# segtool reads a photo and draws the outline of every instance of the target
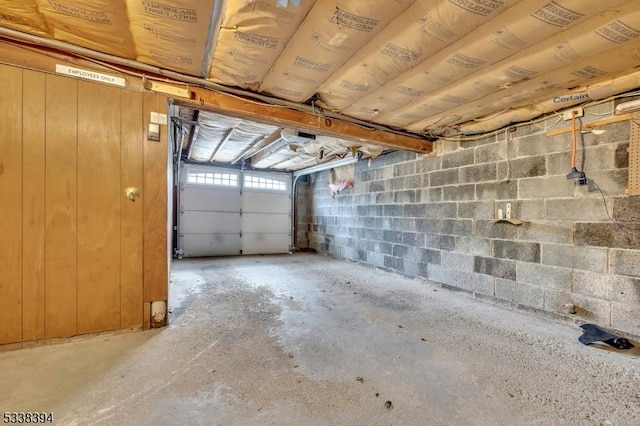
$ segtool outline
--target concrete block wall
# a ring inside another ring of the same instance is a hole
[[[550,130],[570,127],[572,122],[552,119],[469,142],[436,142],[437,155],[428,157],[412,153],[394,152],[356,164],[355,185],[331,198],[328,187],[329,172],[318,173],[300,187],[299,202],[305,204],[304,213],[298,216],[298,226],[307,236],[298,239],[300,244],[326,254],[425,279],[443,286],[520,309],[532,309],[598,324],[640,336],[640,196],[625,196],[628,171],[629,121],[602,126],[603,134],[586,133],[579,135],[578,167],[606,193],[605,198],[591,185],[577,186],[565,176],[570,171],[571,133],[552,136],[544,135]],[[584,123],[613,115],[613,102],[585,110]],[[507,202],[512,205],[512,216],[524,222],[519,226],[496,221],[497,209],[506,209]],[[566,314],[566,304],[575,304],[577,314]],[[609,215],[618,223],[610,222]]]

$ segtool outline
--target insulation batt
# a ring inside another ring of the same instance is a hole
[[[640,39],[636,39],[617,48],[586,59],[574,62],[553,72],[531,79],[509,88],[460,106],[444,113],[410,124],[407,128],[415,132],[421,132],[427,129],[439,132],[448,127],[507,108],[523,107],[531,104],[533,99],[545,97],[552,99],[557,98],[558,94],[570,88],[590,85],[608,81],[613,77],[619,77],[633,72],[640,60]],[[566,106],[562,104],[558,104],[556,110]]]
[[[491,94],[497,90],[501,90],[563,67],[575,61],[614,49],[619,46],[634,40],[640,36],[640,12],[635,1],[630,1],[614,10],[608,11],[585,20],[563,31],[535,20],[529,23],[531,30],[536,29],[527,39],[532,43],[541,39],[536,34],[542,34],[544,28],[555,29],[554,34],[545,34],[544,38],[536,44],[509,56],[498,48],[477,57],[482,57],[487,65],[477,69],[467,69],[462,66],[457,66],[449,59],[435,63],[430,72],[437,75],[450,75],[455,79],[455,83],[437,90],[435,84],[428,88],[428,94],[406,106],[378,117],[376,121],[393,125],[404,126],[417,119],[431,116],[450,109],[456,105],[470,102]],[[472,43],[461,52],[466,56],[476,45]]]
[[[561,0],[551,3],[546,0],[529,0],[515,5],[446,48],[440,51],[409,71],[344,110],[345,114],[361,118],[366,117],[380,123],[406,124],[439,112],[436,105],[431,105],[429,101],[434,100],[433,92],[443,88],[454,89],[460,80],[511,56],[548,38],[580,26],[588,18],[610,7],[610,3],[597,0]],[[451,95],[435,100],[450,108],[467,101],[464,96]],[[515,68],[510,72],[524,78],[530,78],[536,74],[527,73],[527,67]],[[501,84],[491,85],[479,80],[477,90],[493,91]],[[374,117],[371,113],[373,109],[379,111]],[[421,100],[425,100],[424,105],[420,104]],[[541,58],[543,64],[547,58]]]
[[[39,35],[45,35],[52,36],[42,14],[38,10],[35,0],[3,0],[0,4],[0,21],[2,25],[16,30]]]
[[[37,0],[38,9],[43,15],[54,38],[77,45],[127,58],[135,58],[135,51],[134,44],[131,34],[125,3],[121,1],[103,0],[85,0],[81,2],[69,0]]]
[[[226,3],[225,16],[220,27],[219,34],[213,53],[209,79],[215,82],[247,88],[256,89],[285,47],[316,0],[303,0],[297,5],[289,5],[285,8],[277,7],[277,0],[259,0],[248,2],[244,0],[228,0]]]
[[[324,0],[316,2],[300,26],[294,37],[288,44],[260,85],[260,90],[288,100],[302,102],[308,100],[325,80],[377,34],[398,16],[413,4],[416,0],[373,0],[367,1]]]
[[[211,25],[219,25],[211,22],[214,4],[214,0],[182,0],[178,2],[166,0],[126,0],[126,4],[136,49],[136,59],[142,62],[197,76],[207,76],[210,66],[208,45]]]
[[[341,110],[428,58],[510,7],[521,0],[498,1],[494,0],[464,1],[434,0],[419,0],[390,24],[324,83],[318,91],[323,104],[332,109]],[[367,114],[366,118],[370,118],[371,114],[365,103]],[[357,85],[353,82],[363,82],[367,85]]]

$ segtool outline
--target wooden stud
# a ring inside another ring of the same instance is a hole
[[[578,130],[592,129],[596,127],[602,126],[619,122],[629,120],[630,116],[629,114],[624,114],[603,119],[597,120],[583,124]],[[545,136],[550,137],[562,134],[572,132],[572,127],[567,127],[565,128],[551,130],[545,133]]]
[[[357,143],[377,145],[387,148],[423,153],[432,152],[432,143],[418,136],[414,137],[398,134],[391,132],[366,128],[346,121],[322,117],[288,108],[264,104],[259,102],[205,89],[192,88],[196,101],[175,100],[175,104],[218,113],[230,116],[244,118],[263,123],[298,129],[318,135],[325,135],[350,140]]]

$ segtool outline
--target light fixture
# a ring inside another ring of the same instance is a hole
[[[360,155],[354,156],[356,157],[349,156],[342,159],[323,163],[313,166],[304,169],[298,170],[293,173],[294,177],[298,177],[322,171],[328,170],[332,168],[353,164],[357,163],[360,159]]]
[[[636,100],[635,100],[622,103],[618,104],[615,108],[615,114],[622,114],[632,112],[637,110],[640,109],[640,99]]]

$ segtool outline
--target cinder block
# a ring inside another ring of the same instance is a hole
[[[378,241],[374,241],[373,244],[373,249],[377,252],[382,254],[391,255],[392,253],[392,244],[387,242]]]
[[[493,283],[494,278],[486,275],[482,275],[471,272],[465,271],[460,271],[459,269],[458,273],[456,286],[460,288],[471,292],[474,287],[474,280],[489,280]]]
[[[454,202],[439,203],[435,202],[426,204],[425,216],[427,219],[438,218],[455,218],[457,215],[457,204]]]
[[[384,258],[384,267],[392,270],[402,272],[404,271],[403,266],[403,262],[402,258],[391,256],[386,255]]]
[[[378,267],[384,267],[384,265],[385,255],[381,253],[377,252],[367,252],[367,263],[371,264]]]
[[[393,177],[395,178],[387,179],[385,181],[385,190],[388,191],[394,191],[401,190],[405,189],[404,182],[404,177]]]
[[[471,282],[471,291],[475,294],[479,294],[489,296],[495,296],[495,277],[488,275],[474,274],[473,280]]]
[[[615,221],[622,222],[640,222],[640,196],[628,196],[624,197],[615,197],[613,200],[612,214]],[[640,229],[640,226],[634,226],[639,229]]]
[[[381,180],[376,180],[378,181],[373,181],[369,182],[369,192],[381,192],[385,191],[385,181]]]
[[[614,161],[615,168],[629,168],[629,155],[628,151],[629,147],[629,143],[623,143],[616,145]]]
[[[407,217],[424,218],[426,213],[426,204],[404,204],[404,216]]]
[[[400,204],[391,204],[387,205],[383,205],[383,216],[392,217],[399,217],[403,216],[404,212],[404,206]]]
[[[605,300],[612,300],[613,288],[613,282],[611,279],[611,275],[595,273],[589,271],[575,270],[573,276],[573,291],[580,294]]]
[[[425,173],[441,169],[442,156],[435,156],[431,157],[422,157],[416,161],[416,173]]]
[[[464,149],[464,150],[447,153],[442,155],[442,169],[452,168],[456,168],[461,167],[467,165],[473,164],[474,160],[474,153],[473,149]]]
[[[581,161],[581,167],[587,174],[591,171],[615,169],[615,151],[617,146],[613,144],[609,144],[607,145],[603,145],[588,147],[583,150],[583,161]]]
[[[581,247],[577,247],[565,245],[543,244],[542,249],[542,263],[546,265],[558,266],[567,268],[571,268],[604,273],[607,268],[607,250],[602,248]]]
[[[467,219],[443,219],[441,232],[444,234],[455,235],[472,235],[472,221]]]
[[[497,222],[494,220],[475,220],[475,228],[474,235],[485,238],[514,239],[516,239],[517,232],[517,228],[509,223],[503,222]]]
[[[439,244],[439,248],[442,250],[454,250],[456,246],[456,237],[449,235],[441,235],[440,237]]]
[[[625,191],[628,186],[628,173],[627,169],[616,169],[603,171],[600,170],[587,173],[587,177],[595,182],[600,188],[603,191],[610,196],[619,195],[624,195]],[[586,193],[589,186],[577,187],[582,193]]]
[[[472,237],[464,236],[456,236],[455,239],[455,250],[462,253],[467,254],[483,256],[491,256],[490,244],[490,240],[485,238]]]
[[[408,175],[415,174],[415,162],[411,161],[413,162],[410,162],[399,164],[394,165],[394,176],[398,177],[400,176],[404,176]]]
[[[521,242],[502,240],[493,240],[493,252],[495,257],[499,258],[510,259],[525,262],[540,263],[540,244],[531,242]]]
[[[405,245],[397,244],[393,244],[392,254],[394,257],[403,258],[407,255],[409,248]]]
[[[423,189],[420,193],[420,197],[416,200],[422,202],[438,202],[442,201],[442,187],[433,188]]]
[[[497,142],[476,147],[474,151],[474,161],[476,164],[487,163],[493,163],[504,160],[506,157],[506,144],[503,142]]]
[[[575,186],[573,180],[568,180],[563,176],[555,176],[553,177],[542,177],[521,179],[517,181],[519,198],[522,199],[559,198],[564,197],[573,197]]]
[[[392,243],[401,243],[402,241],[402,232],[400,231],[388,230],[383,230],[383,239],[385,242]]]
[[[482,219],[494,219],[494,203],[491,201],[473,201],[471,202],[461,202],[457,203],[457,217],[461,218]],[[446,217],[454,217],[452,216],[443,216]]]
[[[440,219],[429,219],[431,220],[426,220],[423,224],[423,232],[430,233],[440,233],[442,228],[442,220]]]
[[[571,134],[563,134],[552,137],[547,137],[543,134],[538,133],[522,137],[521,138],[515,137],[512,143],[518,158],[519,157],[523,157],[543,155],[549,153],[567,151],[571,149]]]
[[[575,223],[575,245],[601,246],[612,248],[621,248],[632,249],[640,247],[640,233],[627,230],[618,226],[617,224],[596,222],[598,223]],[[632,225],[638,227],[640,224]]]
[[[640,277],[640,250],[630,250],[612,249],[610,253],[610,272],[614,274]]]
[[[546,174],[546,160],[544,156],[536,156],[510,160],[507,164],[508,166],[508,179],[518,179],[532,177],[542,176]]]
[[[512,280],[515,280],[516,274],[515,261],[511,260],[491,258],[491,257],[475,256],[474,263],[474,272]]]
[[[401,204],[416,203],[416,192],[414,188],[409,190],[399,191],[394,192],[393,195],[394,202]]]
[[[442,199],[445,201],[463,201],[474,200],[475,198],[476,185],[472,184],[466,184],[464,185],[456,185],[446,186],[442,187]],[[493,183],[488,185],[494,185]]]
[[[530,241],[535,241],[541,243],[548,243],[569,244],[573,243],[573,223],[566,221],[541,221],[537,222],[527,221],[517,228],[517,237],[519,240]]]
[[[571,168],[571,159],[572,153],[568,151],[556,153],[546,155],[547,175],[552,176],[564,176],[568,173]],[[578,157],[577,162],[578,164]]]
[[[392,192],[380,192],[375,194],[375,203],[378,204],[390,204],[394,202],[394,196]]]
[[[571,298],[576,310],[576,315],[589,321],[604,326],[611,326],[611,303],[600,299],[579,294],[573,293]]]
[[[640,335],[640,311],[637,304],[629,304],[615,302],[611,304],[611,326],[615,329],[636,335]]]
[[[413,175],[407,176],[406,175],[404,184],[405,188],[410,189],[421,188],[424,186],[428,186],[428,182],[427,185],[423,185],[423,177],[427,177],[428,179],[429,174],[424,174],[426,175]]]
[[[568,268],[563,268],[527,262],[516,262],[516,281],[525,284],[534,284],[544,287],[567,291],[571,291],[571,284],[572,270]]]
[[[468,272],[473,272],[474,268],[474,256],[457,252],[449,251],[443,251],[439,252],[442,266],[452,269],[455,269]]]
[[[459,181],[462,183],[473,183],[487,181],[495,181],[497,178],[497,168],[496,163],[486,163],[488,164],[475,165],[463,167],[459,168]]]
[[[459,173],[458,169],[447,169],[449,170],[436,171],[429,173],[429,182],[430,186],[434,187],[448,185],[454,185],[459,183]]]
[[[544,200],[540,199],[541,200],[521,200],[515,202],[515,210],[518,219],[525,221],[537,220],[544,219],[545,211],[545,204]]]
[[[415,248],[416,252],[417,252],[418,256],[416,256],[420,261],[424,263],[435,264],[441,264],[441,251],[432,249],[424,248]]]
[[[438,282],[455,286],[457,279],[457,271],[455,270],[443,267],[441,265],[431,264],[427,264],[427,279]]]
[[[425,238],[424,234],[420,233],[416,233],[404,232],[402,234],[402,243],[406,245],[416,246],[420,247],[424,246]]]
[[[481,183],[476,185],[476,194],[478,200],[509,200],[518,198],[518,187],[516,181],[500,181],[502,182],[486,183]]]
[[[584,221],[604,221],[608,219],[603,203],[602,198],[588,197],[590,198],[551,199],[546,201],[546,220]]]

